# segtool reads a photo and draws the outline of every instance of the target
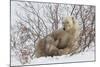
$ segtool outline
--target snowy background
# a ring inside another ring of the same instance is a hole
[[[44,64],[57,63],[72,62],[89,61],[94,61],[95,59],[95,8],[94,6],[74,5],[61,4],[43,3],[26,2],[22,2],[12,1],[11,4],[11,33],[10,31],[11,37],[11,64],[12,66],[21,65],[27,65]],[[42,38],[48,34],[56,29],[58,29],[62,27],[62,22],[64,17],[66,16],[70,16],[70,15],[74,16],[78,19],[81,29],[81,33],[80,38],[81,38],[79,43],[81,46],[81,48],[80,53],[72,55],[73,56],[68,55],[67,57],[66,55],[60,56],[48,57],[34,58],[33,54],[34,52],[34,47],[36,44],[39,38]],[[26,63],[23,62],[27,61],[22,58],[24,57],[21,57],[23,49],[24,50],[26,50],[28,54],[28,62]]]

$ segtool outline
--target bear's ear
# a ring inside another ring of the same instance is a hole
[[[73,15],[72,18],[73,19],[74,19]]]
[[[72,15],[72,19],[73,23],[75,23],[75,19]]]

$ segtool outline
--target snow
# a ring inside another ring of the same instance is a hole
[[[78,62],[92,61],[96,60],[95,59],[95,51],[93,50],[95,48],[91,48],[93,49],[88,50],[85,51],[71,56],[67,55],[58,56],[50,57],[44,57],[36,58],[32,58],[34,59],[29,62],[29,63],[23,64],[25,65],[36,65],[40,64],[38,65],[43,64],[50,64],[54,63],[52,64],[57,63],[65,63]],[[24,65],[22,64],[21,64],[19,60],[18,60],[16,56],[11,56],[11,66],[13,66]]]
[[[69,62],[67,63],[72,62],[86,61],[93,61],[94,60],[94,56],[92,52],[87,53],[89,52],[84,53],[86,54],[82,54],[71,56],[62,55],[64,56],[59,56],[55,57],[57,56],[53,57],[42,57],[38,59],[37,58],[31,61],[31,63],[36,64],[44,64],[57,63],[63,63],[67,62],[65,63]]]

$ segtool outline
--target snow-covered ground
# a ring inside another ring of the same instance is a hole
[[[44,64],[50,64],[54,63],[52,64],[57,63],[65,63],[76,62],[80,62],[84,61],[82,62],[87,61],[94,61],[95,59],[95,50],[93,47],[92,49],[88,49],[83,52],[76,54],[72,56],[70,56],[66,55],[68,56],[64,55],[60,56],[48,57],[32,58],[34,59],[32,60],[28,63],[24,64],[25,65],[31,65]],[[11,66],[24,65],[22,64],[21,64],[19,60],[18,60],[16,55],[12,55],[11,58]]]

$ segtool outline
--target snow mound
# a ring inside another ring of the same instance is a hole
[[[31,65],[44,64],[50,64],[54,63],[52,64],[57,63],[64,63],[77,62],[91,61],[94,61],[95,59],[95,52],[93,51],[84,51],[86,52],[81,52],[81,53],[70,56],[66,55],[59,56],[49,57],[44,57],[36,58],[32,58],[34,59],[29,62],[30,63],[24,64],[25,65]],[[19,62],[17,58],[16,60],[16,56],[12,56],[11,61],[11,66],[23,65],[23,64],[20,63],[20,60]]]

